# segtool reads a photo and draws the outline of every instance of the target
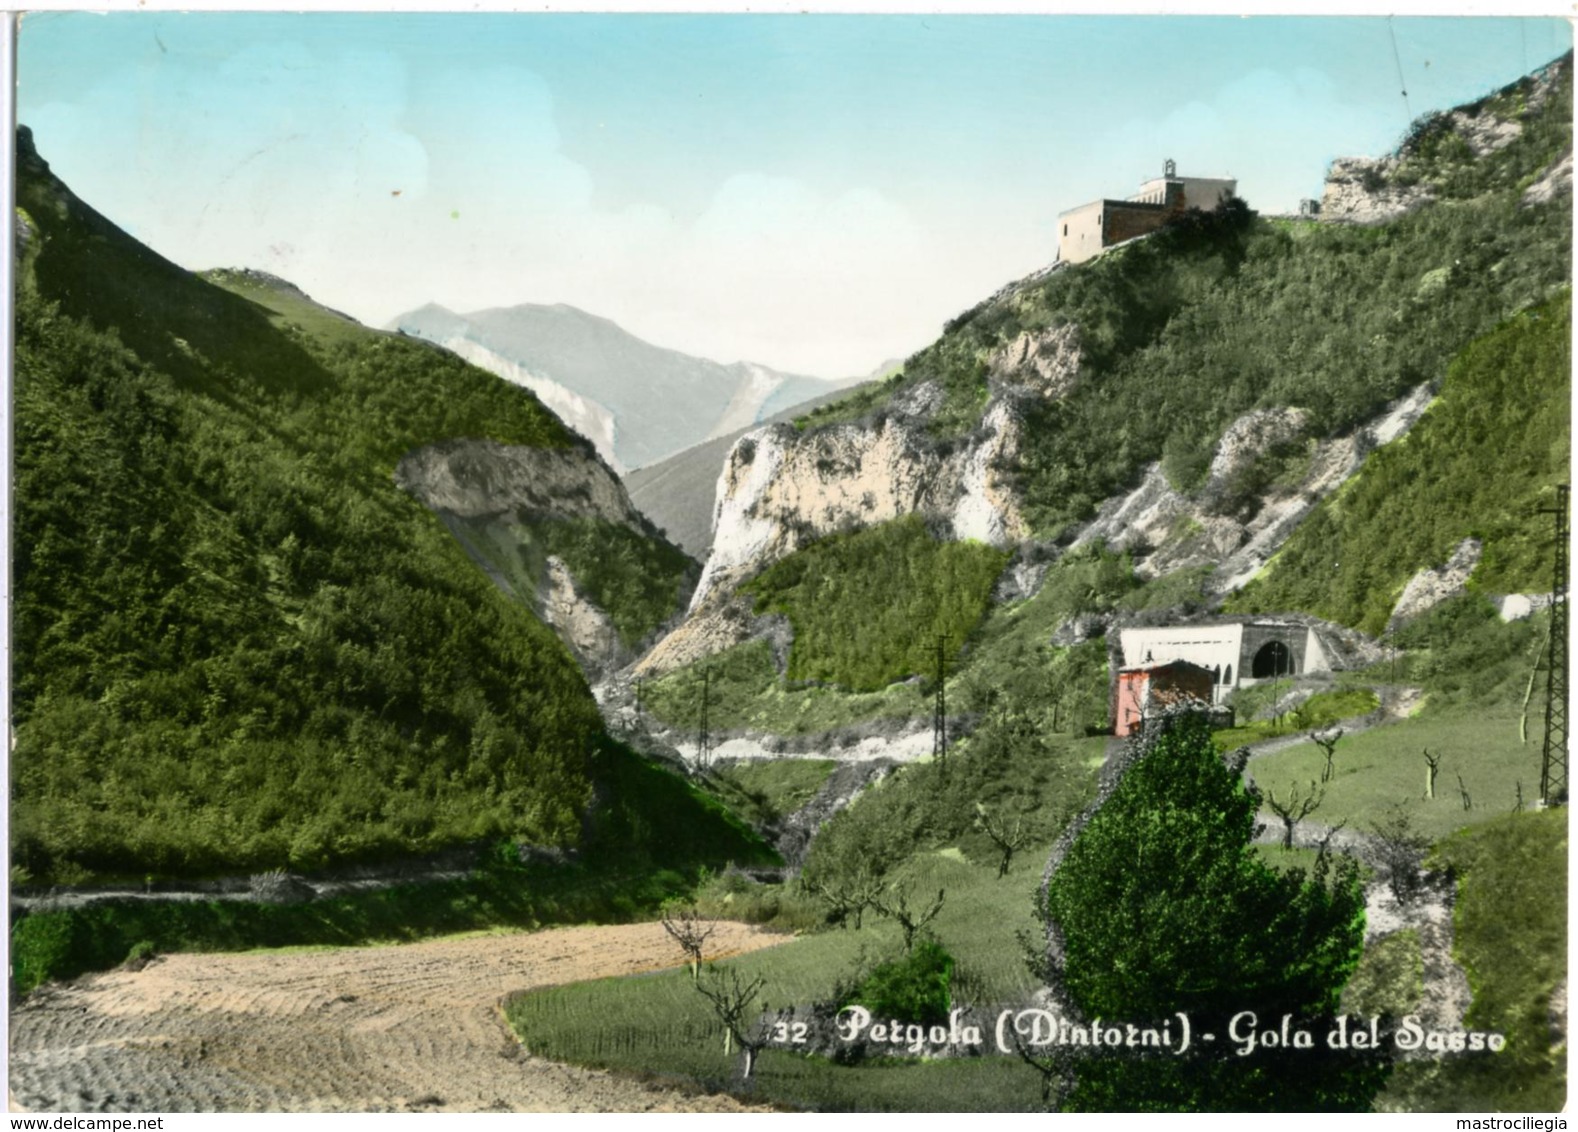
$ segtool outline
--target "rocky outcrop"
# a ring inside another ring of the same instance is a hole
[[[1548,607],[1551,601],[1550,593],[1538,594],[1511,594],[1491,598],[1492,603],[1496,606],[1500,619],[1505,623],[1530,617],[1535,611]]]
[[[1530,207],[1548,202],[1563,194],[1571,193],[1573,185],[1573,154],[1569,150],[1527,188],[1520,199],[1520,206]]]
[[[996,351],[988,360],[988,371],[991,379],[1020,387],[1035,395],[1050,399],[1063,399],[1074,389],[1079,372],[1080,354],[1077,329],[1072,323],[1039,331],[1025,331]]]
[[[1309,421],[1309,412],[1299,408],[1273,408],[1253,411],[1239,418],[1224,432],[1209,467],[1205,496],[1222,496],[1229,490],[1235,478],[1245,473],[1267,452],[1278,446],[1293,441],[1303,433]]]
[[[664,637],[639,661],[634,671],[638,675],[655,675],[690,664],[757,637],[770,635],[773,628],[766,619],[753,615],[751,598],[731,593],[727,598],[710,603],[708,607],[689,616],[684,623]]]
[[[1453,111],[1447,118],[1448,126],[1465,142],[1475,158],[1483,158],[1504,148],[1518,138],[1523,132],[1522,123],[1516,120],[1500,117],[1482,106],[1477,112],[1461,109]]]
[[[949,529],[954,537],[1008,547],[1029,534],[1013,485],[1001,471],[1017,463],[1023,426],[1021,408],[1026,401],[1065,397],[1073,387],[1080,367],[1079,339],[1073,325],[1023,333],[993,354],[988,362],[991,395],[979,428],[965,444],[938,444],[927,426],[944,401],[944,391],[933,382],[921,382],[900,391],[874,422],[836,425],[803,434],[787,424],[758,430],[740,439],[730,451],[718,481],[711,552],[690,608],[694,616],[737,582],[816,539],[839,531],[871,526],[916,513]]]
[[[526,602],[554,629],[589,675],[629,660],[609,615],[586,596],[559,557],[532,557],[532,525],[557,519],[594,519],[649,535],[645,522],[610,469],[584,448],[548,449],[505,445],[491,440],[452,439],[418,449],[401,458],[394,471],[395,483],[434,511],[471,557],[500,588],[517,600]]]
[[[1434,194],[1427,185],[1401,185],[1392,180],[1399,163],[1399,158],[1390,156],[1379,158],[1353,157],[1337,158],[1329,167],[1321,202],[1320,216],[1323,221],[1342,221],[1361,224],[1380,224],[1399,218],[1433,199]]]
[[[559,558],[551,556],[547,560],[546,591],[542,600],[542,619],[555,630],[586,670],[623,660],[619,636],[610,616],[580,592],[571,573]]]
[[[1140,485],[1127,495],[1107,500],[1073,543],[1076,547],[1101,542],[1113,549],[1131,551],[1139,576],[1151,578],[1193,567],[1216,566],[1205,586],[1216,596],[1237,590],[1259,571],[1314,506],[1353,474],[1370,452],[1404,434],[1422,415],[1433,394],[1426,383],[1392,404],[1381,416],[1347,435],[1311,444],[1305,470],[1296,483],[1270,486],[1246,519],[1216,512],[1234,474],[1241,472],[1268,446],[1298,437],[1308,417],[1299,409],[1261,410],[1246,415],[1228,427],[1213,459],[1207,484],[1195,499],[1178,492],[1168,482],[1159,464],[1150,466]]]
[[[703,610],[715,594],[727,593],[735,583],[817,539],[836,532],[875,525],[915,513],[949,524],[955,536],[1006,545],[1028,534],[1014,496],[996,469],[1012,460],[1018,444],[1019,419],[1007,402],[998,402],[987,412],[980,440],[954,452],[934,444],[920,420],[894,414],[874,425],[838,425],[805,435],[786,425],[755,432],[737,442],[727,458],[718,485],[713,547],[691,606],[692,614]]]
[[[1466,593],[1466,583],[1481,557],[1482,543],[1476,538],[1466,538],[1461,542],[1447,562],[1441,567],[1420,569],[1408,582],[1398,600],[1388,622],[1388,628],[1395,628],[1448,599]]]
[[[420,448],[401,458],[394,472],[395,483],[437,512],[468,518],[514,515],[519,518],[599,518],[614,523],[640,525],[640,518],[618,480],[608,468],[578,448],[553,449],[505,445],[491,440],[453,439]]]

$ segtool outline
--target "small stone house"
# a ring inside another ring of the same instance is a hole
[[[1100,199],[1060,213],[1058,217],[1058,261],[1066,263],[1078,263],[1092,258],[1111,246],[1155,231],[1173,217],[1190,208],[1209,210],[1236,194],[1237,182],[1233,179],[1182,177],[1177,175],[1175,161],[1167,159],[1162,177],[1145,181],[1134,195],[1124,200]]]
[[[1115,683],[1112,712],[1116,737],[1126,737],[1141,730],[1145,721],[1170,707],[1191,702],[1207,705],[1212,702],[1213,678],[1209,670],[1183,659],[1125,667],[1120,670]]]

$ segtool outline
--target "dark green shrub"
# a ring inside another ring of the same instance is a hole
[[[1074,841],[1052,878],[1040,913],[1062,936],[1062,952],[1043,973],[1054,979],[1085,1016],[1160,1021],[1184,1012],[1201,1031],[1222,1026],[1245,1010],[1278,1023],[1284,1014],[1323,1039],[1345,983],[1358,962],[1364,940],[1364,892],[1356,865],[1344,858],[1333,868],[1323,856],[1312,874],[1271,869],[1252,849],[1258,800],[1215,752],[1204,716],[1188,713],[1157,734]],[[1242,1058],[1230,1044],[1198,1044],[1186,1055],[1164,1051],[1091,1058],[1080,1064],[1070,1107],[1097,1110],[1298,1110],[1365,1109],[1386,1077],[1386,1063],[1328,1050],[1323,1040],[1308,1049],[1260,1049]]]
[[[954,958],[934,939],[923,939],[904,957],[877,965],[839,1006],[859,1004],[867,1008],[875,1018],[927,1025],[947,1022],[952,1003],[950,989]]]

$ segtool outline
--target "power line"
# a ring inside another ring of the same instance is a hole
[[[1413,122],[1413,116],[1404,78],[1392,18],[1388,16],[1387,23],[1400,91],[1404,101],[1409,123]]]

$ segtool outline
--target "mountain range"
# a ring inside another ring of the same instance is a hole
[[[1236,198],[1080,264],[1036,271],[962,312],[899,369],[853,389],[663,351],[573,307],[519,307],[461,316],[431,305],[373,331],[254,271],[186,272],[137,242],[63,186],[19,129],[12,884],[62,885],[324,868],[472,845],[506,878],[464,926],[540,922],[528,899],[548,877],[628,887],[599,914],[630,918],[681,892],[789,929],[889,918],[907,928],[902,964],[945,943],[960,959],[914,977],[962,1002],[1017,1002],[1059,975],[1038,964],[1032,989],[1012,927],[1030,928],[1033,893],[1136,765],[1113,735],[1125,632],[1250,625],[1332,643],[1328,670],[1240,675],[1201,750],[1230,795],[1247,831],[1320,777],[1310,898],[1324,900],[1329,852],[1375,861],[1368,935],[1353,914],[1319,1007],[1508,1033],[1506,1057],[1400,1062],[1352,1103],[1455,1109],[1555,1108],[1566,1091],[1560,880],[1524,891],[1527,862],[1565,859],[1564,825],[1534,811],[1542,774],[1529,705],[1550,658],[1550,526],[1571,458],[1572,57],[1474,103],[1419,119],[1392,154],[1333,163],[1322,217],[1264,217]],[[228,946],[308,941],[273,912],[239,932],[230,913],[194,907],[156,928],[129,911],[27,914],[12,932],[29,981],[114,963],[210,917]],[[848,1002],[877,976],[842,932],[811,933],[762,958],[788,1000]],[[555,1026],[623,1028],[583,1056],[655,1074],[672,1068],[676,1032],[715,1033],[690,985],[655,1026],[627,1026],[618,1009],[557,1012]],[[957,1058],[881,1069],[946,1091],[937,1106],[1033,1105],[1035,1084],[1011,1059]],[[1429,908],[1380,893],[1399,843],[1417,868],[1427,846],[1458,871]],[[1141,838],[1096,871],[1104,892],[1177,882],[1179,907],[1196,908],[1189,866],[1146,875]],[[1178,809],[1164,782],[1148,787],[1139,827],[1166,832]],[[683,547],[637,506],[643,493],[675,503]],[[798,1066],[858,1092],[862,1073],[821,1059]],[[789,863],[800,884],[764,883],[744,867]],[[935,897],[937,939],[918,936],[919,891]],[[1459,796],[1436,794],[1433,753],[1450,761]],[[457,901],[434,900],[415,920],[453,926]],[[1214,923],[1178,954],[1216,955]],[[1235,868],[1268,869],[1246,844],[1231,846]],[[1102,1016],[1151,1016],[1121,1002]]]
[[[831,381],[782,373],[751,361],[723,364],[646,343],[609,320],[566,305],[522,305],[458,314],[433,303],[398,316],[389,328],[443,345],[467,360],[533,392],[568,425],[591,440],[616,472],[645,467],[707,440],[729,434],[806,401],[823,397],[860,379]]]

